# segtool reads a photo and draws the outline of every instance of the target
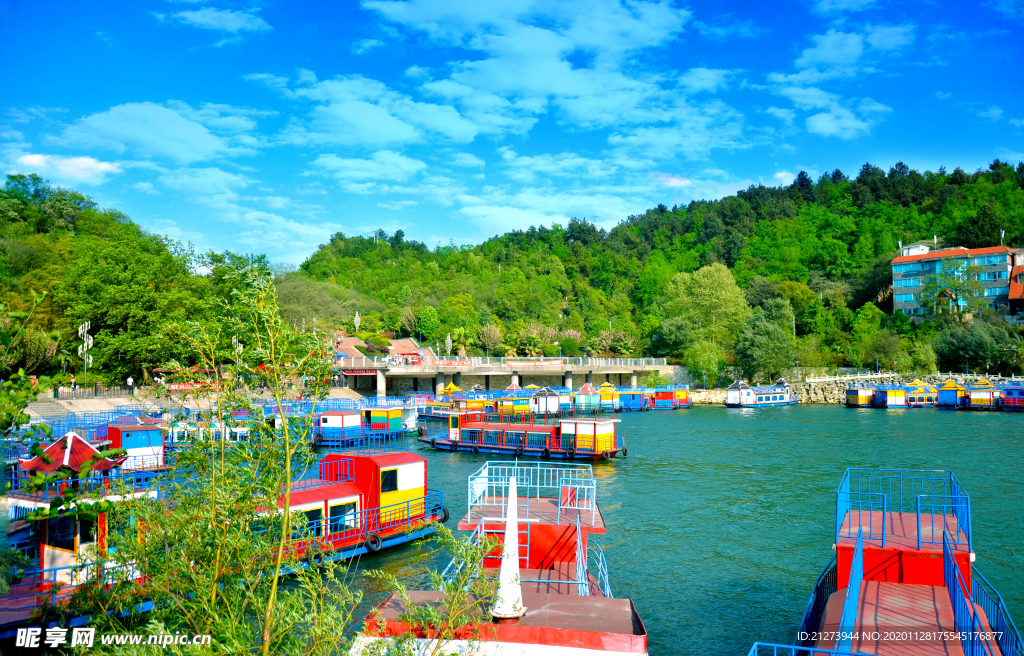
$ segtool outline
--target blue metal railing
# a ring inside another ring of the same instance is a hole
[[[935,528],[941,525],[941,533],[949,536],[952,543],[973,549],[970,519],[970,504],[969,497],[953,472],[940,470],[850,469],[846,470],[837,492],[835,540],[841,537],[853,538],[855,516],[858,527],[863,526],[863,513],[868,515],[868,540],[880,540],[885,547],[886,524],[888,513],[915,513],[917,517],[919,548],[921,544],[940,544]],[[874,529],[871,514],[881,512],[882,518],[881,536]],[[843,532],[842,527],[848,514],[850,518],[849,526]],[[956,519],[955,527],[951,521],[951,517]]]
[[[984,636],[984,629],[975,611],[974,605],[967,593],[968,589],[955,558],[953,548],[947,536],[943,534],[944,577],[947,590],[953,611],[955,630],[960,633],[960,640],[965,656],[994,656],[991,646]]]
[[[582,512],[587,510],[591,511],[592,516],[591,520],[593,523],[596,512],[596,481],[576,478],[561,478],[559,482],[558,510],[557,519],[560,524],[561,515],[563,510],[577,510],[577,522]]]
[[[580,519],[577,515],[576,522],[576,570],[577,592],[577,596],[590,596],[590,587],[589,583],[587,554],[583,546],[583,540]]]
[[[852,639],[856,628],[860,603],[860,594],[863,577],[863,535],[859,530],[851,564],[846,595],[838,628],[839,634],[836,644],[836,649],[850,649],[852,645]]]
[[[589,498],[596,507],[596,483],[591,465],[564,464],[541,462],[532,464],[506,461],[489,461],[468,477],[468,494],[467,505],[468,519],[472,518],[473,506],[502,506],[506,505],[509,480],[512,475],[517,478],[517,492],[520,496],[540,498],[559,498],[561,494],[561,482],[565,481],[587,487],[594,491]]]
[[[859,652],[855,652],[837,649],[822,649],[800,646],[775,644],[769,643],[754,643],[747,656],[805,656],[809,655],[838,656],[867,656]]]
[[[587,568],[588,572],[596,570],[595,576],[599,587],[606,598],[613,598],[613,596],[609,581],[607,562],[601,546],[591,539],[588,539],[588,557]],[[590,561],[592,557],[595,566],[591,567]]]
[[[815,641],[809,638],[805,638],[802,636],[813,636],[819,631],[826,606],[831,595],[837,591],[837,577],[836,558],[834,555],[829,563],[819,576],[807,605],[798,636],[797,644],[801,644],[812,647]]]
[[[992,631],[996,633],[996,641],[1003,656],[1024,656],[1024,643],[1008,611],[1002,598],[992,585],[983,577],[977,569],[972,567],[972,597],[975,604],[981,607]]]

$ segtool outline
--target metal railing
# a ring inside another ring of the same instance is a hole
[[[577,515],[576,522],[576,570],[577,592],[577,596],[590,596],[590,590],[587,555],[583,545],[583,539],[579,515]]]
[[[813,656],[817,655],[828,656],[868,656],[859,652],[855,652],[837,649],[822,649],[802,646],[788,645],[784,645],[769,643],[754,643],[747,656]]]
[[[974,603],[982,609],[992,631],[996,633],[996,641],[1003,656],[1022,656],[1024,652],[1024,643],[1010,615],[1002,598],[996,590],[978,570],[972,566],[972,598]]]
[[[880,540],[884,548],[888,515],[893,512],[917,514],[918,548],[923,544],[940,544],[940,539],[936,534],[936,527],[941,524],[943,535],[949,535],[952,544],[966,546],[972,551],[972,539],[969,497],[953,472],[941,470],[902,470],[850,468],[846,471],[837,491],[836,520],[836,541],[841,537],[854,538],[854,517],[857,517],[857,531],[863,524],[863,513],[868,512],[868,540]],[[880,510],[882,514],[882,529],[880,537],[874,530],[871,514]],[[847,514],[851,517],[846,532],[841,529]],[[922,513],[925,517],[926,527],[922,525]],[[956,526],[952,527],[951,517],[955,518]]]
[[[588,481],[584,479],[563,478],[559,480],[558,524],[561,520],[562,510],[577,510],[577,523],[583,511],[590,510],[592,515],[591,520],[592,524],[596,515],[596,482],[592,479]]]
[[[305,472],[302,477],[292,482],[290,488],[294,491],[318,488],[345,482],[350,482],[354,480],[354,458],[344,458],[339,460],[321,461],[316,469]]]
[[[859,530],[851,564],[846,594],[838,628],[839,635],[836,644],[836,649],[849,649],[852,645],[852,638],[856,630],[860,601],[860,592],[863,579],[863,541],[862,534]]]
[[[955,629],[960,635],[960,640],[965,656],[994,656],[991,646],[984,636],[985,630],[975,611],[971,597],[968,593],[969,589],[962,576],[954,555],[953,549],[945,533],[943,539],[944,579],[953,612]]]
[[[590,499],[596,507],[596,484],[592,468],[588,465],[545,463],[530,464],[504,461],[489,461],[468,477],[467,521],[472,519],[473,506],[505,506],[507,502],[507,495],[510,477],[515,476],[517,483],[517,494],[528,497],[541,498],[560,498],[562,481],[571,481],[590,489]]]
[[[595,576],[599,587],[606,598],[613,598],[612,592],[609,581],[607,562],[602,547],[591,539],[588,539],[588,554],[587,569],[588,573],[592,571],[596,570]],[[591,567],[590,560],[592,558],[594,562],[594,567]]]
[[[815,640],[801,637],[803,636],[814,636],[820,629],[826,606],[831,595],[837,591],[837,575],[836,558],[834,555],[829,563],[819,576],[807,605],[798,635],[797,645],[813,646]]]

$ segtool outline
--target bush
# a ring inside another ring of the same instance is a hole
[[[365,350],[369,353],[376,353],[378,349],[377,348],[375,344],[371,342],[367,342],[369,343],[366,343]]]
[[[560,343],[562,354],[569,357],[578,357],[580,354],[580,349],[578,341],[571,337],[564,337]]]
[[[546,357],[555,357],[559,356],[559,347],[556,345],[545,345],[543,348],[543,355]]]

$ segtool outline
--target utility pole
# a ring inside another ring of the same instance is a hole
[[[232,342],[235,353],[236,376],[240,367],[240,356],[243,351],[243,346],[236,335],[232,337]]]

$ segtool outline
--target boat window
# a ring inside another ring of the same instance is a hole
[[[47,545],[66,550],[72,552],[75,548],[74,542],[75,538],[76,526],[74,517],[61,516],[56,519],[49,520]]]
[[[760,396],[757,397],[757,402],[764,402],[764,397]]]
[[[398,469],[382,470],[381,473],[381,493],[385,493],[397,491],[398,487]]]
[[[450,417],[451,421],[450,427],[453,429],[458,429],[459,427],[459,417],[454,415]]]
[[[95,526],[95,520],[79,519],[79,544],[91,543],[96,541]]]
[[[344,531],[347,528],[356,528],[356,502],[334,505],[329,508],[330,518],[330,530],[332,533]]]
[[[307,536],[319,534],[320,523],[322,519],[322,508],[312,509],[313,510],[302,511],[298,514],[305,516],[305,524],[296,517],[293,520],[293,539],[300,539]]]

